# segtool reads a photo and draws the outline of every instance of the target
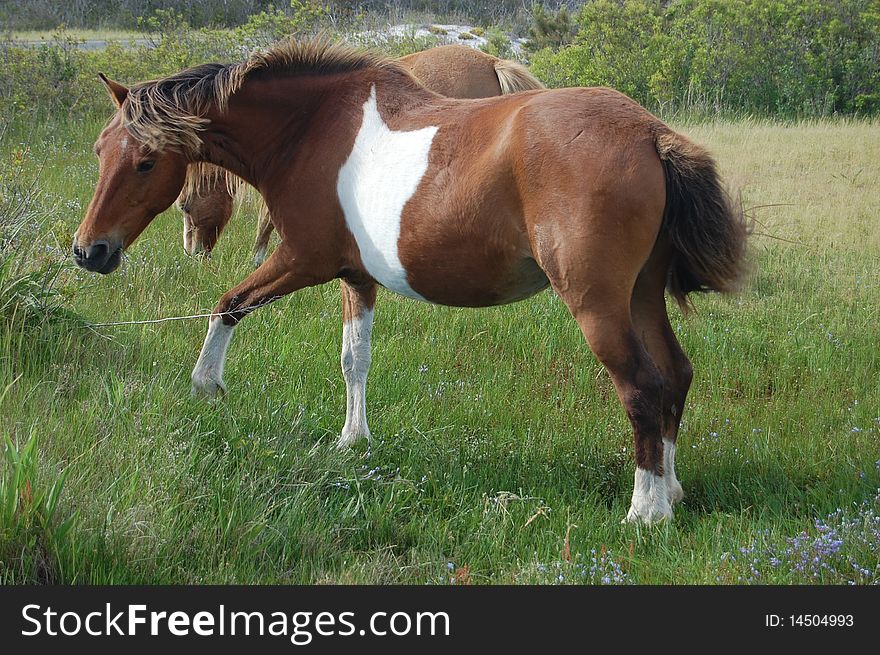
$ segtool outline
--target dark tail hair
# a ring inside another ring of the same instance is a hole
[[[687,297],[690,292],[714,291],[728,293],[737,290],[746,272],[746,244],[751,228],[745,218],[741,205],[734,203],[721,183],[714,160],[704,149],[664,126],[655,135],[656,148],[665,172],[667,198],[662,225],[672,244],[674,252],[668,273],[667,288],[684,312],[691,308]]]

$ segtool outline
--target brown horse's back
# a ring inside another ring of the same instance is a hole
[[[494,65],[501,60],[467,46],[455,45],[439,47],[405,56],[397,60],[403,66],[426,87],[443,96],[458,98],[482,98],[501,95],[502,89]]]

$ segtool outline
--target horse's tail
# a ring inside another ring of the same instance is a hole
[[[502,94],[509,94],[521,91],[539,89],[545,88],[543,84],[533,75],[528,70],[525,66],[513,61],[500,59],[495,62],[494,67],[501,89]]]
[[[721,183],[714,160],[703,148],[663,126],[656,131],[655,143],[665,174],[667,196],[662,229],[668,236],[674,250],[667,280],[667,290],[685,312],[689,307],[687,296],[692,292],[716,291],[726,293],[735,291],[743,279],[746,269],[745,259],[747,239],[751,229],[745,218],[741,205],[733,201]]]

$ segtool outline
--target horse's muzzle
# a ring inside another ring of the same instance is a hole
[[[121,246],[113,249],[107,241],[102,240],[96,241],[84,248],[80,247],[74,239],[72,253],[75,263],[86,270],[103,274],[107,274],[117,269],[121,261],[122,250]]]

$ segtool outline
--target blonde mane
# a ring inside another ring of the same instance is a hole
[[[194,67],[168,77],[139,84],[131,88],[122,108],[124,125],[133,136],[153,150],[172,149],[190,156],[197,154],[202,144],[201,134],[210,122],[205,116],[212,107],[224,112],[231,96],[238,91],[248,77],[285,76],[303,74],[317,75],[353,71],[369,67],[396,66],[393,62],[378,54],[330,41],[324,36],[302,41],[289,37],[266,50],[254,52],[245,61],[231,64],[207,64]]]

